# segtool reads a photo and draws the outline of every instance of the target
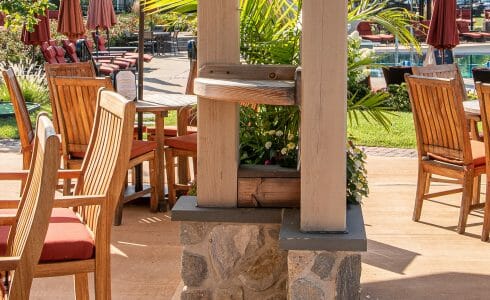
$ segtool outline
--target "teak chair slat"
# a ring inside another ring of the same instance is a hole
[[[26,181],[26,187],[22,194],[16,215],[11,224],[7,244],[6,255],[0,258],[0,271],[12,271],[8,294],[8,299],[28,299],[36,265],[39,260],[43,246],[53,205],[53,201],[58,178],[57,173],[60,163],[59,149],[60,141],[49,118],[42,113],[37,119],[37,131],[34,141],[32,161]],[[0,220],[5,220],[3,215]]]
[[[72,169],[79,168],[86,151],[89,143],[90,133],[94,125],[94,121],[97,93],[100,88],[113,89],[112,83],[109,77],[100,78],[52,76],[48,78],[53,93],[52,104],[56,109],[59,128],[62,138],[62,147],[64,167],[68,169]],[[135,141],[131,148],[135,152],[131,156],[129,167],[130,168],[145,161],[149,161],[150,175],[150,187],[134,193],[122,196],[116,215],[115,225],[120,225],[122,218],[122,207],[124,203],[138,198],[151,192],[150,207],[152,211],[158,210],[158,201],[164,196],[156,194],[155,154],[156,142]],[[107,123],[102,126],[109,126]]]
[[[458,192],[462,192],[462,196],[458,226],[458,233],[464,233],[468,214],[473,209],[480,208],[482,204],[471,204],[474,196],[474,186],[479,176],[485,172],[485,160],[482,148],[484,143],[477,141],[470,141],[469,134],[466,128],[465,115],[462,103],[464,95],[456,79],[446,79],[417,76],[411,76],[407,74],[405,78],[407,83],[411,102],[416,133],[419,165],[417,189],[413,218],[415,222],[420,219],[423,200]],[[455,189],[448,191],[429,194],[429,180],[432,174],[452,178],[463,184],[462,189]]]
[[[478,82],[476,84],[476,88],[479,100],[482,122],[484,140],[485,146],[485,150],[486,164],[489,165],[490,163],[490,84]],[[486,186],[486,198],[484,210],[484,219],[481,237],[482,241],[488,241],[489,237],[490,227],[490,169],[487,167],[486,174],[487,181]]]

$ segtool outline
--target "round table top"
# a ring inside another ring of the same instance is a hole
[[[480,115],[480,108],[479,101],[477,100],[470,100],[468,101],[464,101],[463,104],[464,109],[466,113],[474,114],[476,115]]]

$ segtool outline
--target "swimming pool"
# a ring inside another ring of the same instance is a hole
[[[487,62],[490,62],[490,55],[474,54],[456,54],[454,56],[462,74],[463,78],[472,78],[471,70],[475,67],[483,67],[487,66]],[[412,54],[412,59],[410,59],[411,54],[407,53],[398,53],[398,64],[395,63],[396,58],[395,53],[382,53],[378,55],[377,63],[381,65],[401,65],[411,62],[410,66],[411,65],[416,65],[414,66],[422,65],[425,55]],[[375,69],[371,71],[371,76],[376,77],[382,77],[383,75],[380,69]]]

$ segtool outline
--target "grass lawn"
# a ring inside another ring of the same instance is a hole
[[[412,113],[400,112],[396,112],[396,115],[390,115],[389,118],[392,123],[390,130],[386,131],[383,126],[373,123],[371,123],[361,118],[359,120],[359,124],[348,124],[348,132],[352,134],[356,139],[356,145],[388,147],[403,148],[416,148],[415,130],[413,124]]]

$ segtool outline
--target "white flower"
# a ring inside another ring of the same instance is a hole
[[[366,48],[362,48],[358,51],[360,52],[360,57],[361,59],[365,59],[370,57],[374,55],[374,51],[371,49]]]
[[[277,134],[275,135],[279,137],[283,135],[283,131],[279,130],[278,131],[277,130],[275,134]]]
[[[287,154],[288,150],[287,148],[282,148],[281,151],[282,156],[283,155]]]
[[[371,70],[369,69],[364,69],[362,72],[365,77],[369,76],[371,74]]]
[[[288,135],[288,140],[290,141],[294,139],[294,134],[290,133]]]
[[[354,30],[349,36],[350,39],[356,40],[360,40],[359,32],[356,30]]]
[[[272,135],[273,135],[277,132],[275,130],[271,130],[267,132],[267,134]]]
[[[294,149],[296,146],[296,144],[292,142],[291,142],[287,144],[287,148],[290,150]]]
[[[269,141],[265,143],[265,147],[266,149],[270,149],[272,145],[272,143],[273,142]]]

